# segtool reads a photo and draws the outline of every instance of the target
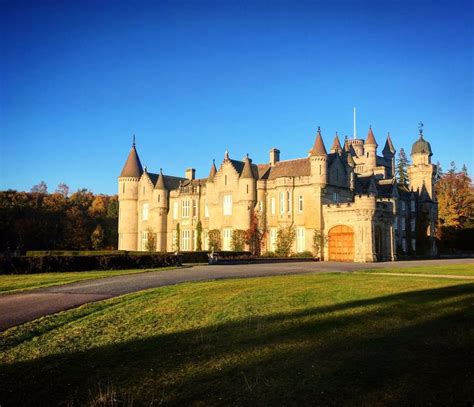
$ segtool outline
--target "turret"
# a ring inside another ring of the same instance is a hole
[[[138,236],[138,219],[137,212],[138,186],[140,178],[143,173],[143,169],[136,148],[134,135],[132,147],[125,164],[119,177],[118,176],[119,192],[118,196],[119,202],[119,225],[118,229],[119,235],[119,241],[118,246],[119,250],[129,250],[133,251],[137,250]]]
[[[210,172],[208,178],[208,182],[213,182],[214,180],[215,174],[216,176],[217,170],[215,165],[215,161],[213,158],[213,162],[211,166]]]
[[[377,148],[378,146],[375,139],[371,126],[370,125],[367,137],[364,144],[365,160],[365,165],[364,172],[373,172],[377,165],[376,160]]]
[[[411,156],[413,164],[408,167],[408,174],[410,186],[414,191],[422,192],[426,192],[431,200],[435,200],[434,193],[434,166],[431,162],[432,150],[429,142],[424,139],[422,126],[420,127],[418,140],[412,145]]]
[[[336,131],[336,133],[332,146],[330,150],[331,153],[336,153],[341,154],[342,152],[342,148],[338,137],[338,133]]]
[[[312,148],[309,152],[309,156],[311,164],[311,175],[314,183],[324,186],[327,184],[327,161],[328,159],[327,154],[321,134],[320,126],[318,128],[316,137],[315,142]]]
[[[250,201],[254,203],[256,202],[256,178],[252,168],[252,161],[247,154],[246,158],[244,160],[244,166],[242,172],[240,176],[239,185],[242,200]]]
[[[391,140],[390,133],[388,133],[385,145],[382,151],[383,157],[388,161],[390,161],[391,167],[391,171],[390,176],[393,177],[395,176],[395,155],[396,151]]]

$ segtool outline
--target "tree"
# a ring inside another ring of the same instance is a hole
[[[31,192],[37,193],[46,194],[48,193],[47,188],[47,184],[42,180],[39,184],[35,185],[31,188]]]
[[[69,194],[69,187],[64,183],[59,183],[55,191],[55,193],[62,195],[63,197],[67,197]]]
[[[202,251],[202,224],[199,220],[196,226],[196,246],[195,250],[198,251]]]
[[[295,227],[289,226],[285,228],[279,228],[277,232],[276,247],[276,253],[281,256],[287,257],[291,254],[291,250],[296,237]]]
[[[435,186],[438,203],[439,234],[440,238],[444,228],[451,228],[458,229],[463,228],[472,223],[474,218],[473,191],[471,180],[467,172],[467,168],[460,172],[457,172],[453,161],[451,167],[446,174],[444,174]]]
[[[321,258],[322,256],[322,250],[327,242],[327,238],[321,230],[315,229],[313,235],[312,241],[313,253],[315,257],[317,257]]]
[[[249,245],[250,252],[254,255],[260,255],[261,249],[261,243],[263,235],[259,227],[259,220],[254,211],[251,217],[250,228],[246,230],[245,237],[245,243]]]
[[[233,251],[243,251],[244,249],[245,242],[246,238],[246,231],[240,229],[236,229],[232,231],[231,246]]]
[[[407,185],[408,185],[408,176],[407,169],[409,162],[405,152],[403,148],[401,148],[399,152],[399,153],[396,166],[396,176],[397,180],[400,184]]]
[[[220,230],[216,229],[213,229],[209,231],[209,248],[210,250],[219,251],[221,250],[221,237]]]
[[[179,252],[180,250],[180,226],[179,221],[176,225],[175,237],[174,240],[173,245],[175,249],[175,251]]]
[[[95,250],[101,249],[103,247],[104,235],[104,231],[101,225],[97,225],[93,232],[91,236],[91,240],[92,246]]]
[[[156,251],[156,244],[157,242],[156,235],[149,227],[147,230],[147,236],[146,249],[148,252],[152,252]]]

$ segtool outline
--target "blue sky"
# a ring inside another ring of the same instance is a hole
[[[213,157],[219,164],[227,147],[232,158],[240,159],[248,152],[255,162],[267,162],[270,148],[279,147],[282,159],[304,157],[312,145],[317,126],[321,126],[327,148],[337,130],[341,136],[352,135],[352,107],[357,106],[358,135],[365,137],[371,124],[381,150],[389,130],[397,150],[403,147],[407,152],[417,137],[417,122],[424,121],[426,138],[431,142],[435,157],[446,168],[452,160],[473,172],[473,9],[471,1],[279,2],[192,2],[44,1],[28,2],[0,1],[0,189],[28,190],[43,179],[51,191],[62,181],[75,190],[83,186],[97,193],[115,193],[120,172],[135,134],[141,162],[151,171],[183,176],[186,167],[196,167],[198,178],[207,176]]]

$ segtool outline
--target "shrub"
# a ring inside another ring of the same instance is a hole
[[[295,228],[293,226],[289,226],[285,228],[279,228],[277,232],[276,247],[276,253],[280,256],[286,257],[290,255],[293,244],[295,240],[296,236]]]
[[[216,229],[213,229],[209,231],[209,248],[210,250],[214,249],[214,251],[219,251],[221,248],[221,237],[220,230]]]
[[[302,251],[304,252],[294,253],[290,256],[292,257],[299,258],[313,258],[313,253],[310,251]]]
[[[246,231],[238,229],[234,230],[233,229],[232,235],[231,246],[233,251],[243,251],[244,249],[246,237]]]
[[[176,255],[165,253],[158,253],[154,254],[145,253],[141,254],[133,254],[73,256],[53,256],[49,255],[41,256],[0,257],[0,274],[27,274],[51,272],[63,272],[76,271],[134,269],[153,268],[180,265],[180,260]]]

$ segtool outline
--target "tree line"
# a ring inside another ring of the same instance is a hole
[[[24,252],[28,250],[62,250],[116,249],[118,236],[118,199],[116,195],[111,196],[100,194],[95,194],[84,188],[70,194],[67,184],[60,184],[53,193],[48,193],[47,186],[43,181],[32,187],[30,192],[25,192],[12,190],[0,191],[0,252]]]

